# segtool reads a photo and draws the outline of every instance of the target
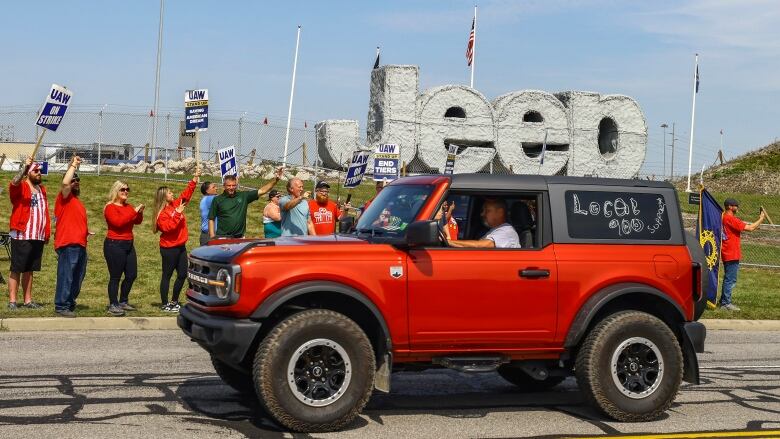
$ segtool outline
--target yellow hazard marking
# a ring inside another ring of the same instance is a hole
[[[646,439],[698,439],[721,438],[780,438],[780,430],[761,430],[757,431],[742,431],[720,432],[675,433],[659,434],[645,435],[647,434],[632,435],[604,436],[612,439],[617,438]],[[585,438],[594,436],[570,436],[569,439]]]

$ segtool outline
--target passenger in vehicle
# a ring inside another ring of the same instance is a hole
[[[481,216],[483,220],[490,229],[483,237],[477,240],[455,240],[450,238],[449,228],[445,228],[445,234],[447,238],[448,245],[452,247],[467,248],[521,248],[518,235],[514,228],[507,221],[507,205],[504,200],[491,198],[484,201],[482,208]]]

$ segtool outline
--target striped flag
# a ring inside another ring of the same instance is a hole
[[[469,38],[466,53],[467,65],[470,66],[472,65],[474,52],[475,34],[475,19],[473,19]]]
[[[373,66],[373,69],[378,69],[380,65],[380,48],[381,47],[377,46],[376,51],[376,55],[375,62]]]

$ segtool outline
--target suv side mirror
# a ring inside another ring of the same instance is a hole
[[[355,221],[354,217],[350,216],[347,216],[338,221],[338,232],[343,234],[347,234],[353,229]]]
[[[406,236],[406,243],[409,247],[432,246],[436,246],[440,245],[438,226],[437,221],[431,220],[425,220],[423,221],[417,221],[413,222],[408,226]]]

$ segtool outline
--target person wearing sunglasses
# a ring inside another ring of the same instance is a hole
[[[108,202],[104,208],[104,216],[107,222],[108,230],[103,249],[109,272],[108,294],[109,300],[108,313],[114,316],[122,316],[127,311],[134,311],[135,307],[128,303],[130,290],[137,276],[137,258],[133,240],[133,227],[143,222],[144,203],[134,206],[128,202],[131,187],[122,181],[116,181],[112,186],[109,193]]]
[[[12,311],[18,309],[17,302],[17,293],[20,281],[24,291],[24,308],[39,309],[43,307],[32,300],[32,294],[33,272],[41,271],[41,261],[44,245],[50,240],[50,219],[45,186],[41,185],[42,179],[40,165],[34,162],[32,157],[28,157],[23,163],[19,172],[13,178],[9,186],[9,195],[12,206],[10,221],[11,255],[10,274],[8,283],[9,289],[9,301],[8,308]]]
[[[160,232],[160,250],[162,265],[162,276],[160,282],[161,309],[165,312],[179,312],[180,308],[179,299],[180,293],[187,277],[187,267],[188,263],[186,245],[188,238],[188,232],[186,218],[184,214],[185,207],[191,200],[200,176],[199,166],[184,191],[176,199],[170,188],[166,186],[159,187],[155,195],[155,221],[152,227],[154,233]],[[171,301],[168,301],[170,279],[175,269],[176,273]]]
[[[86,208],[80,199],[80,178],[76,172],[82,161],[79,156],[73,156],[70,164],[63,178],[60,191],[55,201],[55,237],[54,244],[57,255],[57,276],[54,303],[56,314],[62,317],[76,317],[75,311],[76,303],[85,274],[87,261],[87,239],[89,234]]]
[[[269,193],[269,201],[263,211],[264,238],[276,238],[281,236],[281,215],[279,203],[282,195],[278,190],[272,189]]]

